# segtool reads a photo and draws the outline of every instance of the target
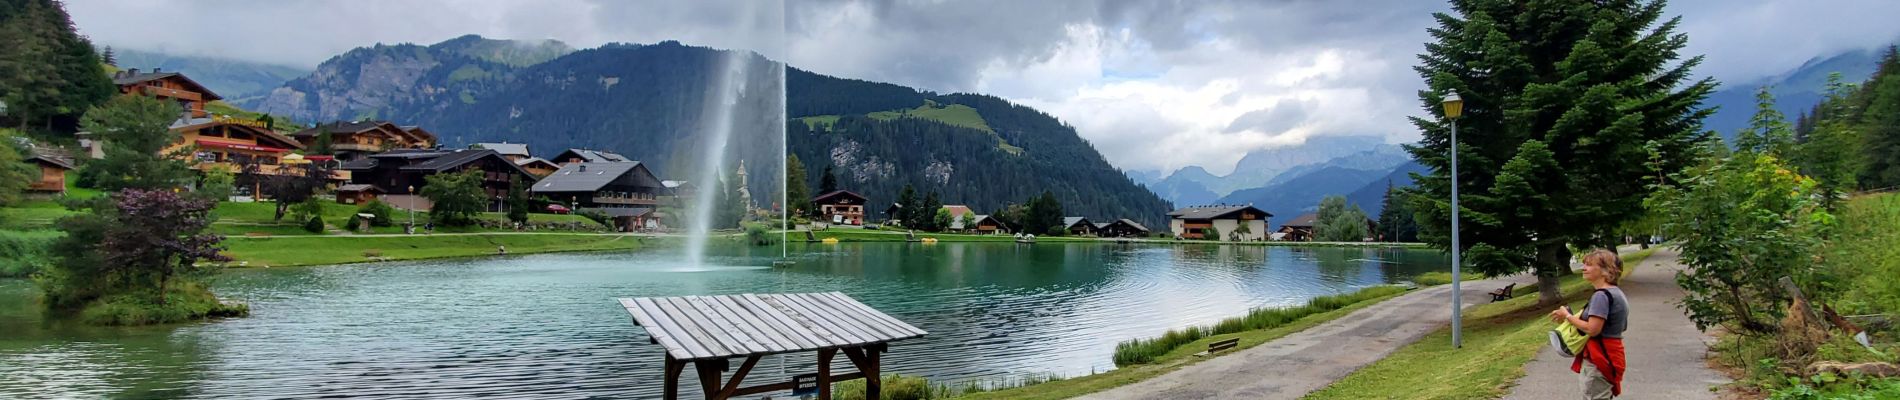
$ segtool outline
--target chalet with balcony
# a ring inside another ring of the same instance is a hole
[[[1109,222],[1095,224],[1096,230],[1098,236],[1103,237],[1144,237],[1150,235],[1150,230],[1144,226],[1134,221],[1125,218]]]
[[[471,170],[482,170],[482,187],[489,200],[489,211],[500,211],[502,202],[509,190],[512,180],[518,178],[524,182],[533,182],[536,178],[492,150],[399,149],[366,156],[342,163],[342,168],[351,172],[350,184],[374,185],[393,204],[408,204],[409,208],[424,209],[429,206],[416,195],[426,186],[426,176],[443,173],[459,173]]]
[[[149,72],[142,72],[135,67],[114,74],[113,81],[121,94],[135,94],[150,95],[160,99],[178,102],[190,118],[204,118],[209,115],[205,110],[206,103],[223,98],[202,85],[177,72],[165,72],[156,68]]]
[[[1226,241],[1260,241],[1267,237],[1267,220],[1272,215],[1250,205],[1211,205],[1182,208],[1169,213],[1171,231],[1177,237],[1187,239]]]
[[[565,204],[577,211],[599,212],[613,218],[616,230],[642,230],[656,228],[659,224],[655,210],[659,206],[661,197],[668,192],[665,186],[642,162],[627,161],[623,162],[580,162],[567,165],[535,183],[530,190],[533,194],[543,196],[558,203]]]
[[[609,152],[585,149],[576,149],[570,148],[552,158],[551,161],[564,167],[572,164],[586,162],[632,162],[633,160],[619,154]]]
[[[811,200],[824,220],[834,224],[838,224],[860,226],[864,224],[866,198],[849,190],[839,190],[820,195]]]
[[[290,134],[306,147],[315,147],[324,135],[330,136],[330,151],[340,160],[348,161],[359,159],[367,155],[398,149],[425,149],[434,148],[435,138],[432,134],[418,128],[408,129],[383,121],[350,121],[322,124]]]
[[[943,205],[940,209],[948,212],[950,219],[950,223],[945,228],[952,231],[960,231],[965,230],[966,222],[973,222],[973,218],[969,218],[974,215],[973,210],[964,205]]]
[[[964,226],[966,232],[976,234],[1006,234],[1014,231],[1013,225],[991,215],[973,215],[968,216],[969,220]]]
[[[209,168],[225,168],[231,171],[243,171],[246,165],[256,164],[256,173],[268,175],[280,175],[289,173],[283,162],[284,158],[305,147],[297,141],[267,128],[263,122],[218,116],[207,118],[188,118],[175,121],[169,128],[179,134],[180,140],[159,153],[171,154],[189,146],[193,149],[190,155],[193,169],[202,171]]]

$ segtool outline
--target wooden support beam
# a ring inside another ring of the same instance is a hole
[[[791,390],[795,388],[795,382],[791,381],[786,381],[778,383],[749,387],[740,388],[733,393],[733,396],[739,396],[780,391]],[[863,371],[844,374],[835,375],[831,376],[832,383],[864,378]]]
[[[663,398],[667,400],[677,400],[678,396],[678,381],[686,363],[676,359],[669,354],[665,360],[663,378]]]
[[[718,395],[714,399],[726,399],[732,397],[739,388],[739,386],[746,376],[763,356],[758,354],[752,354],[744,361],[741,366],[728,381],[723,389],[719,391]]]
[[[700,360],[694,362],[699,379],[701,383],[703,393],[708,400],[718,400],[718,395],[722,387],[719,381],[724,371],[728,369],[728,362],[724,359],[713,359],[711,360]]]
[[[819,349],[817,368],[818,368],[818,376],[817,381],[819,393],[818,400],[831,400],[831,385],[832,381],[830,371],[831,362],[837,352],[836,348]]]
[[[866,374],[867,386],[867,400],[879,400],[881,397],[881,360],[880,355],[883,351],[881,343],[875,347],[865,349],[867,354],[869,369],[860,370]]]

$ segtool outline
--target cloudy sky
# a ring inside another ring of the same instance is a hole
[[[689,44],[754,50],[797,67],[832,75],[897,83],[942,92],[977,92],[997,95],[1047,111],[1070,124],[1123,169],[1169,171],[1192,164],[1223,175],[1249,150],[1296,144],[1314,135],[1380,135],[1395,143],[1417,139],[1403,117],[1420,113],[1412,93],[1423,86],[1410,68],[1425,39],[1431,13],[1447,8],[1442,2],[1423,0],[1098,1],[796,0],[790,1],[446,0],[369,1],[69,0],[67,6],[81,32],[101,44],[310,67],[351,48],[376,43],[431,43],[470,33],[498,39],[559,39],[579,48],[613,42],[646,43],[675,39]],[[1744,83],[1793,69],[1809,58],[1886,44],[1900,38],[1899,0],[1676,0],[1669,6],[1691,38],[1688,53],[1709,57],[1699,72],[1729,83]]]

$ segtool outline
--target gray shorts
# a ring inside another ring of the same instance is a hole
[[[1583,365],[1582,371],[1579,375],[1579,379],[1584,399],[1589,400],[1606,400],[1615,398],[1612,384],[1607,380],[1593,364],[1586,362]]]

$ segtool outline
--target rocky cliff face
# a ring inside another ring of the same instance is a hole
[[[485,88],[510,79],[516,68],[546,61],[573,50],[560,42],[546,41],[529,43],[486,39],[471,35],[428,46],[410,44],[384,45],[355,49],[326,61],[309,75],[292,80],[260,97],[248,99],[242,105],[252,110],[287,116],[304,123],[346,120],[385,118],[394,110],[404,108],[442,108],[444,102],[466,101]]]

